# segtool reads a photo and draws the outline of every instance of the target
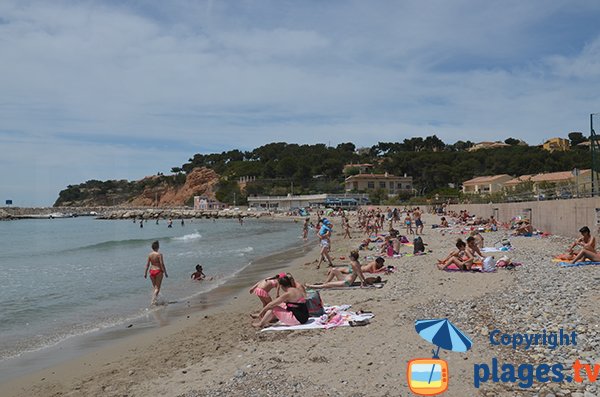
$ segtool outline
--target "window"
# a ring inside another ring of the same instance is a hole
[[[379,183],[379,187],[381,188],[385,188],[386,186],[386,182],[384,181],[380,182]]]
[[[398,189],[402,189],[402,184],[401,183],[397,183],[397,185]]]
[[[368,182],[367,185],[369,189],[374,189],[374,182]]]

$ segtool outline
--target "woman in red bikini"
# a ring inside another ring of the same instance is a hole
[[[151,304],[155,305],[157,301],[157,297],[160,291],[163,276],[168,277],[166,270],[162,253],[158,252],[159,248],[159,242],[155,240],[152,244],[152,252],[149,254],[144,274],[144,278],[147,278],[149,270],[151,280],[154,290]]]

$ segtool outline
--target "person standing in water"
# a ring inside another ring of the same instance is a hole
[[[164,259],[162,253],[159,252],[159,241],[154,241],[151,246],[153,251],[149,254],[144,274],[144,278],[147,278],[149,272],[151,281],[154,289],[153,295],[151,303],[154,306],[157,302],[157,298],[162,284],[163,276],[168,277],[164,263]]]

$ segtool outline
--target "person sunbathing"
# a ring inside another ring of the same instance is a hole
[[[448,228],[449,226],[447,219],[445,217],[441,217],[441,222],[439,226],[439,227],[444,228]]]
[[[530,237],[533,235],[533,228],[529,221],[525,219],[518,223],[520,224],[519,225],[515,231],[515,235]]]
[[[363,273],[375,273],[388,272],[388,268],[384,266],[385,260],[383,257],[378,257],[374,260],[365,265],[361,265],[361,269]],[[338,267],[339,272],[343,274],[350,274],[352,270],[348,266]],[[329,277],[329,272],[328,275]]]
[[[459,238],[456,243],[456,249],[452,250],[444,260],[438,260],[438,265],[437,265],[440,270],[445,270],[449,266],[455,264],[460,270],[470,270],[473,263],[473,257],[466,248],[466,243]]]
[[[354,283],[357,277],[361,279],[361,287],[365,287],[366,283],[359,260],[359,251],[353,250],[350,254],[351,261],[345,270],[347,271],[342,273],[342,269],[338,267],[330,268],[328,272],[326,280],[323,284],[307,284],[307,288],[326,288],[349,287]]]
[[[571,261],[571,263],[581,262],[582,261],[589,260],[593,262],[600,262],[600,254],[597,253],[586,249],[582,249]]]
[[[474,263],[475,262],[481,262],[485,259],[485,255],[483,255],[479,246],[478,246],[476,238],[472,236],[469,236],[466,241],[467,245],[466,249],[473,258]]]
[[[282,323],[286,325],[295,325],[304,324],[308,321],[309,317],[308,309],[306,303],[306,295],[304,290],[294,287],[295,283],[287,274],[281,277],[278,277],[277,281],[283,293],[278,297],[263,307],[262,311],[257,315],[260,320],[251,324],[257,328],[262,328],[276,318]]]
[[[575,252],[575,247],[580,246],[584,249],[594,253],[596,253],[596,242],[595,237],[591,236],[591,231],[586,225],[578,231],[583,235],[570,245],[567,253],[558,255],[555,258],[566,261],[571,261],[577,256],[579,252]]]
[[[478,230],[473,230],[472,232],[471,230],[470,236],[474,238],[476,246],[480,248],[478,249],[482,249],[484,246],[484,239]],[[468,238],[467,241],[468,243]]]

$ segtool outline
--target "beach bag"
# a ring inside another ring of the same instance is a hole
[[[501,243],[502,245],[506,247],[510,247],[511,245],[511,243],[509,239],[505,237],[506,238],[502,238]]]
[[[425,246],[421,237],[416,237],[413,242],[414,249],[413,250],[413,254],[415,254],[419,252],[425,252]]]
[[[494,272],[496,269],[496,264],[494,260],[494,257],[486,257],[483,262],[483,267],[482,271],[485,272]]]
[[[400,236],[400,243],[405,244],[409,243],[409,241],[407,237],[405,236]]]
[[[325,312],[321,298],[319,292],[315,290],[307,290],[306,293],[307,297],[306,300],[306,304],[308,311],[310,317],[318,317],[326,313]]]

